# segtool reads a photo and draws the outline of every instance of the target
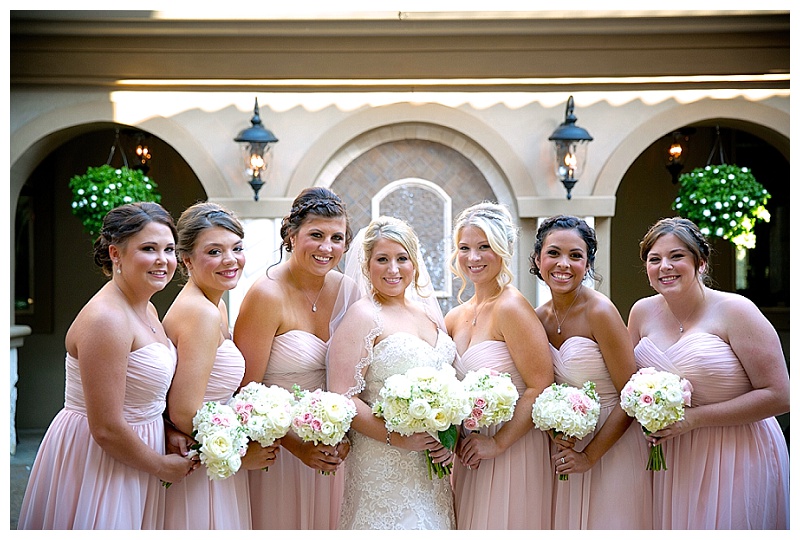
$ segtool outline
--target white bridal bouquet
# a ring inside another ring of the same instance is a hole
[[[291,427],[295,402],[293,394],[281,387],[274,385],[268,387],[261,383],[255,382],[250,382],[235,395],[229,403],[236,413],[240,423],[249,439],[257,442],[263,447],[271,446],[277,439],[284,437]]]
[[[519,394],[508,373],[502,373],[486,367],[467,372],[463,378],[462,383],[468,393],[472,409],[469,415],[462,424],[468,431],[476,431],[483,427],[494,425],[511,419],[513,415]]]
[[[325,445],[336,446],[345,436],[357,411],[354,403],[348,398],[340,394],[317,389],[312,392],[302,390],[297,384],[293,388],[297,402],[294,408],[291,428],[305,441],[313,441],[315,445],[321,443]],[[323,474],[329,474],[324,471],[319,471]]]
[[[600,403],[595,388],[595,383],[587,380],[580,389],[564,384],[558,384],[554,383],[540,394],[535,401],[532,408],[532,418],[536,427],[543,431],[552,430],[556,433],[580,439],[594,431],[598,421],[600,412]],[[559,480],[568,480],[568,475],[559,473]]]
[[[646,367],[638,370],[626,384],[620,394],[621,408],[640,423],[644,432],[648,435],[684,418],[684,406],[691,406],[691,383],[675,374],[650,367]],[[655,471],[667,469],[664,459],[662,446],[656,445],[651,447],[646,469]]]
[[[457,441],[457,427],[469,416],[471,409],[470,397],[464,386],[458,379],[452,366],[447,364],[438,370],[432,367],[416,367],[409,370],[404,374],[396,374],[387,378],[372,409],[373,414],[384,419],[387,430],[405,435],[426,432],[437,437],[441,444],[453,452]],[[451,473],[452,466],[433,463],[427,449],[425,453],[428,466],[428,474],[430,479],[434,471],[440,479]]]
[[[237,415],[233,408],[215,401],[204,402],[193,419],[193,430],[192,437],[198,442],[191,448],[199,454],[201,463],[206,466],[208,476],[213,480],[226,478],[237,472],[241,466],[241,457],[246,453],[248,441],[247,435],[240,423]]]

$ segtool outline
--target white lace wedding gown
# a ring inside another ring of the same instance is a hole
[[[363,435],[353,430],[351,434],[352,447],[347,462],[345,493],[339,529],[453,529],[455,525],[452,490],[449,477],[428,479],[425,453],[400,449]],[[457,349],[450,337],[440,329],[434,347],[413,335],[401,332],[388,336],[374,346],[365,379],[365,387],[359,397],[371,406],[377,398],[385,380],[392,375],[406,372],[410,368],[420,366],[440,367],[445,364],[453,364]]]

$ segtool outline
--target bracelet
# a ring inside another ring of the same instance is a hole
[[[391,443],[391,430],[390,432],[387,428],[386,441],[387,446],[392,446]]]

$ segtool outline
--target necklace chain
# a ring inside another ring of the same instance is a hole
[[[142,318],[131,305],[132,310],[140,320],[142,322],[148,327],[149,327],[152,333],[156,334],[157,332],[155,327],[149,323],[149,317],[146,319]],[[127,299],[127,295],[124,293],[116,282],[113,283],[122,295]],[[147,310],[145,314],[147,317]]]
[[[311,311],[315,313],[317,312],[317,302],[325,285],[325,282],[323,278],[323,284],[313,301],[306,291],[299,286],[299,282],[294,275],[290,265],[289,270],[292,277],[298,287],[303,293],[311,304]]]
[[[476,302],[476,305],[472,322],[472,326],[476,326],[477,319],[480,313],[485,306],[487,302],[485,301],[479,306]]]
[[[562,320],[559,320],[558,314],[554,301],[553,304],[553,310],[557,323],[557,333],[561,334],[562,325],[566,320],[568,316],[571,309],[575,303],[582,290],[583,285],[581,284],[572,302],[569,306]]]
[[[684,320],[683,323],[679,320],[667,303],[668,309],[673,317],[679,324],[679,333],[683,335],[684,329],[684,323],[688,321],[690,317],[694,314],[698,306],[696,305],[689,314]]]

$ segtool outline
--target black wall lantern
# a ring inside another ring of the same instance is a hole
[[[279,141],[272,132],[264,127],[260,118],[258,102],[256,97],[254,109],[254,114],[251,120],[251,126],[243,130],[235,137],[234,141],[240,143],[243,153],[245,171],[249,178],[249,183],[254,193],[254,200],[259,201],[258,193],[264,184],[263,178],[268,166],[269,152],[273,143]]]
[[[567,103],[564,122],[554,131],[549,140],[554,142],[555,150],[555,171],[557,176],[563,184],[567,191],[567,199],[571,199],[571,191],[578,180],[577,177],[585,165],[588,143],[594,139],[585,129],[574,125],[577,119],[574,113],[574,98],[570,96]]]
[[[668,147],[666,162],[665,166],[671,175],[673,184],[677,184],[679,178],[684,168],[686,156],[687,157],[689,136],[697,132],[695,128],[684,128],[674,131],[671,135],[671,143],[669,149]]]

